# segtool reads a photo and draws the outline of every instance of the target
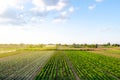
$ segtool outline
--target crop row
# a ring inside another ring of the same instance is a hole
[[[0,75],[0,79],[3,80],[28,80],[32,78],[33,76],[34,78],[34,73],[35,75],[38,69],[39,71],[39,68],[43,66],[45,63],[50,57],[53,53],[53,51],[33,51],[35,52],[31,51],[26,51],[26,52],[24,51],[23,53],[13,56],[7,57],[0,59],[0,73],[1,71]]]
[[[62,51],[56,51],[56,52],[48,62],[43,68],[40,72],[36,78],[36,80],[74,80],[74,78],[75,80],[74,75],[71,70],[67,62],[66,61],[65,57],[63,56],[65,55],[60,52]]]
[[[118,59],[113,58],[100,55],[91,53],[90,52],[80,51],[65,51],[65,52],[69,58],[69,59],[72,63],[76,72],[80,78],[82,80],[89,80],[87,79],[92,80],[115,80],[119,79],[120,67],[119,62],[120,64],[120,60]]]

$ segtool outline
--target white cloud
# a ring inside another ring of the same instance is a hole
[[[3,19],[1,20],[0,20],[0,24],[8,24],[21,25],[25,24],[24,17],[21,13],[21,11],[19,9],[11,7],[7,8],[3,14],[0,14],[0,19]]]
[[[10,19],[2,18],[0,18],[0,22],[7,22],[12,21]]]
[[[96,5],[94,4],[92,5],[91,5],[87,8],[90,10],[92,10],[96,8]]]
[[[12,7],[20,9],[23,9],[24,7],[22,4],[26,2],[28,0],[0,0],[0,14],[4,13],[5,12],[7,8]]]
[[[45,7],[45,4],[43,0],[32,0],[32,3],[38,7]]]
[[[96,2],[102,2],[104,0],[96,0]]]
[[[36,11],[40,12],[38,11],[43,12],[44,12],[46,7],[46,5],[43,0],[32,0],[32,3],[36,6],[30,10]]]
[[[9,0],[8,2],[7,0],[0,0],[0,14],[2,14],[8,8],[8,6],[10,6],[10,5],[13,6],[16,3],[12,2],[13,0],[12,1]],[[12,3],[11,3],[12,2]]]
[[[66,21],[72,12],[74,12],[74,7],[71,6],[71,4],[69,4],[69,0],[0,0],[0,24],[7,24],[20,25],[29,24],[34,22],[35,24],[35,22],[40,23],[38,22],[42,22],[46,19],[42,19],[48,16],[46,15],[50,15],[48,14],[51,13],[51,12],[56,14],[57,15],[52,15],[52,18],[56,19],[58,23],[59,22],[62,21],[60,20]],[[58,15],[57,17],[55,16]],[[26,3],[27,2],[29,3]]]
[[[64,7],[68,4],[62,0],[55,0],[58,2],[56,3],[54,3],[54,0],[52,5],[46,5],[47,10],[50,11],[51,10],[55,10],[59,11],[63,9],[64,9]]]
[[[33,0],[32,3],[36,6],[38,10],[42,9],[43,12],[43,9],[48,11],[55,10],[59,11],[63,9],[67,4],[64,0],[54,0],[50,1],[46,0]]]
[[[54,23],[67,22],[65,21],[69,20],[70,14],[74,12],[74,7],[69,7],[67,11],[60,12],[60,15],[54,18],[53,21]]]
[[[64,11],[60,13],[60,15],[66,17],[64,16],[68,16],[68,15],[67,11]]]
[[[63,22],[63,23],[67,21],[65,20],[67,19],[57,18],[53,20],[53,23],[59,23]]]
[[[74,12],[74,7],[70,7],[69,10],[70,12]]]
[[[15,7],[21,10],[25,9],[24,8],[24,6],[22,5]]]
[[[32,17],[30,21],[28,22],[32,24],[32,25],[37,24],[45,21],[44,20],[43,18]]]
[[[35,7],[33,8],[29,11],[38,12],[45,12],[45,8],[43,7]]]
[[[63,22],[63,23],[67,21],[68,19],[69,13],[66,11],[62,11],[64,12],[61,12],[59,16],[58,16],[53,19],[53,23],[58,23]]]
[[[62,0],[60,0],[56,6],[56,10],[62,10],[67,4]]]

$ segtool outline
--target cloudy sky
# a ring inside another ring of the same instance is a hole
[[[120,0],[0,0],[0,43],[105,43],[109,42],[114,43],[120,43]]]

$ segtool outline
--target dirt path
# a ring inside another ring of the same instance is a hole
[[[78,76],[73,67],[72,64],[66,54],[64,53],[65,54],[65,58],[68,64],[74,75],[76,80],[80,80],[79,76]]]

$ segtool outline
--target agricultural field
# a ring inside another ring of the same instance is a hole
[[[67,80],[74,80],[75,79],[73,74],[68,63],[67,62],[66,57],[65,59],[65,54],[60,51],[56,51],[58,52],[55,52],[54,56],[52,56],[50,60],[44,67],[40,72],[36,78],[36,80],[64,80],[62,79]]]
[[[95,79],[100,80],[119,80],[120,78],[120,59],[118,59],[114,58],[101,55],[95,54],[89,52],[81,51],[67,51],[66,54],[68,55],[69,59],[72,63],[80,79],[85,80],[97,80]]]
[[[120,52],[119,48],[115,49],[111,48],[107,49],[93,50],[92,52],[91,49],[84,50],[86,49],[78,50],[79,49],[71,50],[62,50],[51,48],[53,49],[48,48],[48,50],[45,48],[40,49],[36,47],[33,48],[18,49],[14,49],[14,47],[11,51],[6,49],[5,52],[4,52],[3,48],[2,51],[0,54],[0,80],[120,80],[120,57],[116,57],[112,55],[115,55],[120,56]],[[91,51],[87,51],[88,50],[89,50]]]
[[[50,60],[43,68],[39,73],[36,78],[36,80],[119,80],[120,78],[120,59],[110,57],[97,54],[91,53],[92,52],[80,51],[58,51],[60,52],[56,52],[55,54]],[[67,75],[68,77],[64,76]],[[63,60],[64,62],[61,61]],[[63,71],[64,69],[64,73]],[[65,64],[67,65],[64,65]]]
[[[48,60],[53,54],[53,51],[18,51],[13,53],[17,53],[15,55],[11,55],[11,56],[9,55],[10,56],[0,58],[0,80],[29,80],[33,78],[34,78],[37,73]]]

